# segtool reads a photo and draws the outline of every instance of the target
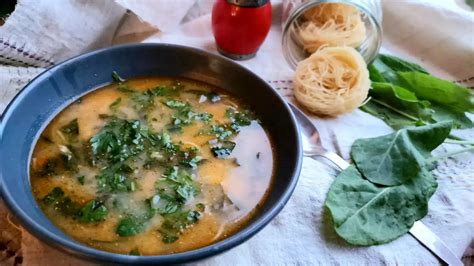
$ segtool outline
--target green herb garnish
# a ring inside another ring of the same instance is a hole
[[[46,206],[51,206],[54,210],[59,212],[66,216],[73,217],[71,218],[77,219],[81,222],[88,223],[96,222],[104,220],[108,213],[108,210],[102,202],[97,200],[92,200],[87,203],[82,207],[76,202],[72,201],[70,197],[68,197],[60,187],[55,187],[52,191],[43,198],[42,201]]]
[[[77,135],[79,134],[79,130],[77,118],[72,120],[69,123],[61,128],[61,132],[62,132],[69,135]]]
[[[203,203],[200,203],[196,204],[196,209],[200,212],[204,212],[205,210],[205,205]]]
[[[120,221],[117,227],[116,232],[119,236],[124,237],[133,236],[143,232],[145,228],[146,221],[149,220],[142,217],[132,216],[128,216]]]
[[[171,122],[168,128],[171,131],[175,131],[182,132],[182,127],[188,125],[192,124],[192,122],[197,120],[199,121],[208,122],[213,118],[212,114],[206,113],[197,113],[193,112],[189,103],[184,103],[184,102],[171,99],[162,101],[166,106],[175,110],[175,112],[172,118]]]
[[[115,82],[120,83],[125,81],[125,79],[124,79],[115,71],[113,71],[111,75],[112,76],[112,80]]]
[[[117,109],[120,104],[122,100],[122,98],[120,97],[118,98],[113,102],[109,105],[109,108],[114,111],[115,110]]]
[[[79,220],[82,222],[87,222],[89,223],[94,222],[98,222],[104,220],[108,213],[108,209],[107,208],[104,204],[103,202],[95,200],[91,200],[83,206],[79,212]]]
[[[85,176],[79,176],[78,175],[77,180],[79,183],[79,184],[84,185],[85,183]]]
[[[100,193],[109,192],[130,192],[134,191],[136,186],[135,182],[128,175],[133,172],[133,169],[125,163],[117,163],[110,166],[101,171],[101,173],[97,176],[96,176],[98,192]]]
[[[129,252],[129,255],[135,256],[139,256],[141,255],[138,249],[139,248],[136,248],[132,250]]]
[[[92,152],[96,160],[106,161],[112,163],[124,161],[133,156],[136,155],[144,150],[144,134],[147,134],[142,129],[139,120],[132,121],[128,121],[116,118],[114,118],[97,134],[92,137],[90,141]]]
[[[206,94],[206,97],[213,103],[215,103],[221,101],[221,99],[220,95],[214,92],[210,92]]]
[[[116,228],[116,232],[119,236],[124,237],[133,236],[142,233],[146,228],[148,224],[148,221],[152,219],[155,215],[156,211],[150,207],[149,201],[145,201],[146,210],[147,208],[146,212],[140,215],[128,215],[124,218],[120,220]]]
[[[51,176],[55,174],[56,173],[55,169],[56,170],[57,163],[56,160],[49,158],[46,163],[42,171],[41,172],[42,175]]]
[[[197,182],[193,180],[193,178],[186,170],[182,170],[175,166],[167,169],[163,175],[163,179],[158,180],[155,184],[155,187],[160,197],[168,201],[174,201],[183,204],[190,199],[195,196],[200,192],[200,188]]]
[[[231,141],[224,141],[216,144],[211,147],[211,150],[214,155],[215,156],[219,158],[227,158],[232,152],[236,145],[236,143]]]
[[[50,205],[62,199],[65,195],[64,191],[59,187],[54,187],[53,190],[42,199],[43,203],[47,205]]]
[[[179,237],[183,230],[192,225],[196,223],[199,219],[201,215],[198,211],[182,211],[169,214],[164,216],[165,219],[158,231],[162,234],[162,241],[165,243],[172,243],[176,241]]]

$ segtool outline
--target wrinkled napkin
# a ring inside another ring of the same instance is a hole
[[[337,173],[331,166],[322,161],[305,158],[299,182],[293,196],[280,214],[263,230],[247,242],[225,253],[196,263],[206,265],[224,265],[230,263],[237,265],[266,264],[339,265],[370,264],[438,265],[440,261],[408,234],[388,244],[369,247],[351,247],[338,238],[331,226],[331,220],[323,206],[326,194]],[[111,44],[137,41],[180,44],[197,47],[212,52],[217,53],[210,26],[210,14],[211,0],[165,0],[147,1],[117,0],[115,6],[108,0],[95,5],[90,1],[69,1],[74,8],[92,8],[96,5],[110,5],[110,13],[98,21],[92,18],[88,23],[92,25],[107,23],[118,25],[111,40],[84,43],[80,49],[59,41],[57,46],[38,37],[31,40],[39,40],[37,44],[16,31],[7,31],[5,27],[20,27],[15,25],[8,25],[14,17],[15,12],[0,29],[0,62],[11,65],[0,65],[0,111],[25,83],[48,66],[33,59],[24,64],[6,59],[10,55],[1,42],[12,37],[24,42],[19,44],[32,49],[54,63],[86,50]],[[461,1],[447,0],[440,1],[412,0],[408,1],[383,1],[384,20],[383,27],[385,35],[382,51],[398,55],[421,64],[434,74],[470,87],[474,87],[474,15]],[[438,179],[439,187],[429,204],[429,213],[422,221],[445,242],[460,259],[464,255],[465,264],[473,264],[474,234],[474,154],[464,154],[440,162],[434,172]],[[348,159],[350,146],[355,139],[379,136],[393,131],[381,121],[363,112],[357,111],[334,119],[312,118],[322,136],[324,146]],[[265,79],[281,94],[292,100],[292,71],[284,60],[280,43],[281,33],[281,1],[273,1],[273,27],[255,59],[239,62]],[[86,263],[63,254],[43,244],[24,231],[21,250],[25,264],[37,265],[51,263],[52,259],[62,265],[76,265]],[[474,138],[474,129],[455,132],[465,137]],[[143,41],[143,35],[132,35],[137,32],[150,32],[150,28],[159,28]],[[445,145],[435,151],[439,153],[457,148],[452,145]],[[68,28],[61,28],[61,34],[51,30],[48,35],[70,36],[62,32]],[[75,28],[81,36],[89,25]],[[122,17],[125,12],[124,6],[136,14]],[[27,59],[14,57],[18,62]],[[20,4],[31,2],[19,0]],[[94,12],[105,12],[100,8]],[[89,40],[87,36],[80,40]],[[98,30],[90,34],[98,34]]]

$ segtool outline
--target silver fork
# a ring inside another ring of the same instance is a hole
[[[316,128],[312,122],[304,113],[291,103],[289,104],[298,122],[302,136],[303,151],[303,155],[309,157],[322,157],[328,160],[338,167],[341,171],[347,168],[351,165],[338,155],[335,153],[327,150],[322,147],[320,136]],[[425,225],[421,221],[417,221],[410,230],[410,234],[440,259],[449,265],[463,265],[462,261],[455,256],[454,254],[441,239],[440,239]]]

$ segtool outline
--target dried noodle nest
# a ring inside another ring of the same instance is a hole
[[[355,7],[347,4],[329,3],[323,3],[305,12],[304,17],[306,21],[297,26],[300,39],[306,51],[312,53],[319,49],[322,45],[335,46],[344,46],[359,47],[366,37],[366,28],[361,16],[360,11]]]
[[[315,52],[309,57],[298,64],[294,80],[294,94],[297,100],[309,110],[316,114],[328,116],[336,116],[341,114],[350,112],[357,108],[363,103],[367,96],[370,88],[370,81],[366,63],[360,54],[353,47],[325,47]]]

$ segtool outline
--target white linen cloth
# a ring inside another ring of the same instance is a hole
[[[329,264],[334,265],[371,264],[432,265],[439,264],[438,260],[412,237],[406,235],[386,245],[367,247],[351,247],[338,238],[331,227],[331,221],[323,207],[326,194],[336,174],[327,164],[305,157],[302,172],[295,192],[285,208],[267,227],[247,242],[225,253],[196,263],[206,265],[298,264],[306,265]],[[385,32],[383,50],[420,63],[434,74],[470,86],[474,86],[474,14],[454,0],[429,1],[425,0],[408,0],[404,1],[383,1],[384,19],[383,27]],[[442,161],[434,172],[438,178],[439,186],[429,205],[429,213],[422,221],[444,240],[460,259],[464,255],[465,264],[473,264],[472,251],[474,244],[474,154],[464,154],[453,158]],[[117,0],[122,4],[136,12],[138,16],[156,26],[164,27],[162,31],[146,39],[145,42],[163,42],[180,44],[197,47],[216,53],[216,48],[210,27],[209,0],[195,2],[187,0],[158,0],[141,14],[142,7],[132,5],[141,1]],[[380,120],[356,109],[353,113],[334,119],[313,118],[323,138],[323,145],[347,158],[354,139],[371,137],[389,133],[391,129]],[[291,81],[293,73],[284,60],[280,44],[281,32],[281,3],[273,0],[274,10],[272,27],[269,35],[255,58],[240,63],[265,79],[281,93],[291,99],[292,91]],[[16,92],[30,78],[38,74],[41,69],[33,68],[20,68],[0,65],[0,112]],[[50,256],[56,256],[62,264],[75,264],[79,262],[40,244],[27,234],[22,248],[26,264],[38,264],[50,262]],[[171,10],[170,6],[181,6],[181,1],[193,6],[183,19],[184,12],[173,15],[174,21],[163,22],[168,17],[159,10]],[[474,129],[456,132],[466,137],[474,138]],[[53,53],[43,55],[55,61],[65,59]],[[0,26],[0,41],[10,34]],[[458,147],[445,145],[436,152]],[[0,42],[0,62],[4,52]],[[169,6],[152,9],[165,3]],[[32,256],[28,258],[28,250]]]

